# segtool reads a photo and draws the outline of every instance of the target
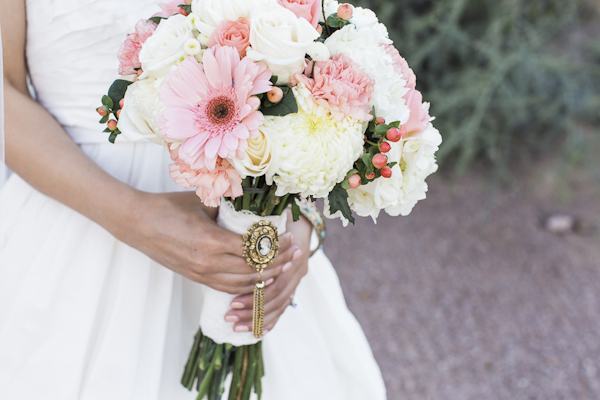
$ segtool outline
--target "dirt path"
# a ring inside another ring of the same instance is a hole
[[[416,207],[412,215],[405,218],[380,217],[377,225],[363,218],[355,226],[344,230],[335,222],[328,223],[329,235],[325,250],[336,266],[350,307],[362,324],[370,340],[388,386],[389,400],[555,400],[600,400],[600,239],[599,235],[553,234],[540,227],[540,219],[551,212],[569,212],[587,222],[597,224],[600,216],[600,197],[594,189],[584,183],[524,185],[534,190],[499,190],[494,194],[480,178],[471,178],[454,187],[441,177],[431,179],[429,199]]]

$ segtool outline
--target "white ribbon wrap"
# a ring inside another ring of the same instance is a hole
[[[243,333],[233,332],[234,323],[224,321],[225,314],[231,309],[231,302],[236,296],[215,290],[203,285],[203,301],[201,313],[200,324],[203,334],[209,337],[218,344],[229,343],[235,346],[242,346],[256,343],[261,340],[254,337],[252,332]],[[277,227],[278,233],[281,236],[286,230],[287,217],[286,213],[280,216],[261,217],[247,212],[237,212],[231,203],[222,199],[217,222],[222,227],[241,235],[246,233],[253,223],[263,220],[271,222]],[[250,272],[252,267],[248,266]]]

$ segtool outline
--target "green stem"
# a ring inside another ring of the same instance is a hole
[[[263,216],[268,216],[272,215],[273,209],[277,206],[279,202],[279,198],[276,195],[277,186],[274,183],[271,188],[267,197],[265,205],[263,210],[265,210],[260,214]]]
[[[288,200],[290,196],[290,194],[286,194],[283,198],[280,199],[279,207],[278,205],[276,212],[276,215],[281,215],[287,206],[288,204]]]
[[[212,379],[211,379],[215,369],[217,357],[213,357],[209,367],[200,386],[199,391],[197,398],[197,400],[201,400],[207,393],[210,384]],[[221,346],[223,345],[218,345]]]

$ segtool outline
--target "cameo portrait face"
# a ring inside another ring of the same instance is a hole
[[[272,242],[270,238],[266,236],[265,236],[261,238],[260,239],[258,243],[257,249],[260,255],[265,256],[266,256],[271,252],[272,246]]]

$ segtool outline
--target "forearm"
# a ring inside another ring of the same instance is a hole
[[[127,185],[117,180],[98,167],[70,138],[54,118],[41,106],[22,91],[18,90],[5,79],[5,120],[6,160],[8,166],[36,189],[75,210],[105,227],[109,228],[113,219],[127,209],[135,196],[135,191]]]

